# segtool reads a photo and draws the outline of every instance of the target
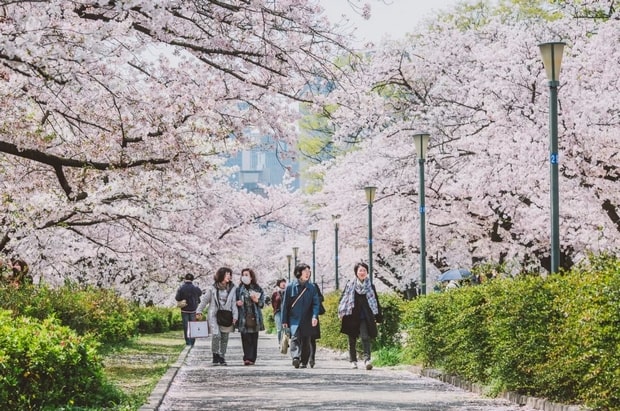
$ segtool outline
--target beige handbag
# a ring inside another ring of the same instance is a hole
[[[288,333],[283,333],[281,341],[280,350],[281,354],[287,354],[289,346],[289,337]]]

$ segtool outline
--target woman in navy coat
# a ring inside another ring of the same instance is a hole
[[[297,278],[287,286],[284,295],[282,306],[282,322],[283,328],[290,328],[291,337],[290,344],[290,354],[293,359],[292,363],[295,368],[306,368],[311,355],[311,338],[318,335],[318,319],[320,304],[319,295],[316,286],[309,281],[311,273],[310,267],[306,264],[300,264],[295,267],[294,275]]]

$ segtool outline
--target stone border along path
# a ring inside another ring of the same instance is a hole
[[[520,405],[507,398],[487,398],[478,393],[470,392],[432,377],[448,378],[429,371],[411,367],[376,367],[370,371],[363,369],[351,369],[346,355],[318,347],[315,368],[293,369],[290,356],[279,354],[276,335],[261,332],[259,338],[259,349],[257,363],[252,366],[243,366],[240,333],[231,333],[226,358],[228,366],[213,366],[210,345],[210,337],[198,339],[194,348],[186,347],[175,362],[161,379],[140,411],[231,410],[344,410],[505,411],[574,411],[578,409],[558,408],[540,408],[534,403]]]

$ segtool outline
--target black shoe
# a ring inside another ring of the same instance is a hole
[[[213,353],[213,366],[217,366],[221,363],[219,354],[215,353]]]
[[[307,364],[302,364],[301,363],[300,368],[307,368]]]
[[[315,362],[314,360],[310,360],[309,363],[310,367],[313,368],[314,368]]]
[[[227,364],[225,358],[223,356],[219,356],[219,364],[223,366],[227,366]]]
[[[299,368],[300,366],[300,362],[299,358],[295,357],[295,359],[294,357],[292,363],[294,367],[295,368]]]

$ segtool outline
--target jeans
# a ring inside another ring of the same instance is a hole
[[[279,311],[274,314],[274,319],[276,327],[278,340],[278,344],[282,343],[281,342],[283,330],[281,318],[281,311]]]
[[[361,339],[363,351],[363,360],[371,360],[371,343],[369,335],[366,321],[362,320],[360,324],[360,331],[359,335]],[[349,335],[348,337],[349,347],[349,358],[351,362],[357,362],[357,356],[356,343],[357,337]]]
[[[183,331],[186,344],[187,345],[193,346],[195,343],[195,338],[188,338],[187,333],[188,327],[188,323],[191,321],[195,321],[196,317],[196,313],[194,312],[181,312],[183,328]]]

